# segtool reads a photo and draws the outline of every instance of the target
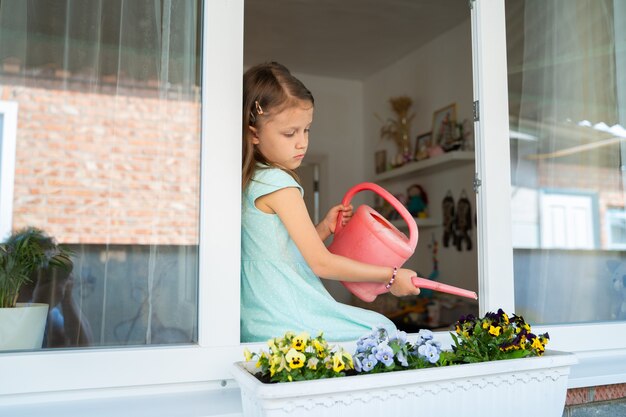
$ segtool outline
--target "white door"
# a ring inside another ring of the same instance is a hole
[[[593,198],[588,195],[554,194],[541,194],[540,212],[541,234],[541,248],[591,249],[595,248],[594,238]]]

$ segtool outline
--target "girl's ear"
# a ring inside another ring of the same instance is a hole
[[[251,140],[254,145],[258,144],[259,143],[258,132],[257,128],[253,126],[249,126]]]

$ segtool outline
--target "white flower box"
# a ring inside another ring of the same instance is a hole
[[[248,371],[255,371],[254,364],[238,362],[233,365],[233,374],[241,389],[243,412],[244,417],[297,417],[301,416],[322,417],[348,416],[352,417],[385,416],[423,416],[436,417],[461,416],[494,417],[521,415],[535,415],[545,417],[561,417],[564,409],[570,366],[578,362],[573,354],[547,350],[545,355],[541,357],[496,361],[443,367],[298,382],[270,384],[262,383]]]

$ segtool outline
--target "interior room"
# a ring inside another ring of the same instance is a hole
[[[436,2],[403,0],[387,2],[349,0],[340,2],[251,0],[246,2],[244,26],[244,68],[267,61],[276,61],[285,65],[310,89],[315,98],[315,113],[307,155],[299,172],[305,191],[305,199],[313,221],[321,219],[331,206],[339,203],[348,189],[361,182],[373,182],[383,187],[410,209],[418,227],[418,244],[405,266],[414,269],[423,277],[474,291],[478,285],[474,171],[472,64],[470,10],[466,2],[450,0]],[[386,293],[371,303],[354,297],[340,282],[323,280],[332,295],[342,302],[382,312],[407,331],[449,326],[461,312],[477,312],[477,302],[424,289],[421,296],[398,299]],[[357,193],[353,201],[355,209],[361,204],[371,205],[408,236],[408,226],[395,209],[373,191]],[[453,123],[446,125],[441,119],[451,112]],[[395,123],[403,118],[408,122],[397,130]],[[441,133],[442,123],[449,131]]]

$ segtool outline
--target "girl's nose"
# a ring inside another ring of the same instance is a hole
[[[308,141],[308,132],[303,132],[299,137],[299,139],[297,143],[297,147],[300,149],[303,149],[307,147]]]

